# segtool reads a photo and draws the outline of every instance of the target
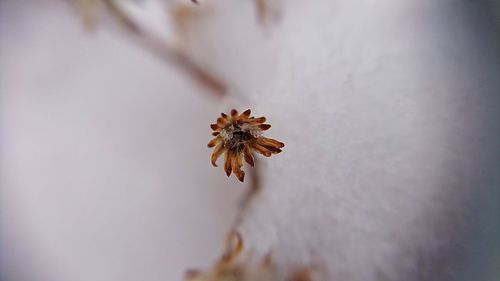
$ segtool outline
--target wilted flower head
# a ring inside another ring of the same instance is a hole
[[[227,238],[226,249],[224,253],[217,263],[210,269],[206,271],[194,270],[188,270],[185,274],[185,281],[275,281],[313,281],[314,267],[306,267],[300,266],[291,271],[291,274],[287,274],[286,278],[282,278],[278,273],[276,265],[273,262],[270,253],[264,257],[261,261],[256,263],[250,259],[247,254],[247,258],[243,258],[242,255],[244,248],[242,236],[238,231],[232,231]]]
[[[211,125],[215,138],[208,143],[208,147],[215,147],[211,159],[212,165],[217,167],[216,160],[223,154],[225,154],[225,163],[224,168],[228,177],[233,172],[242,183],[244,179],[245,172],[241,170],[243,163],[243,159],[252,166],[254,166],[253,150],[267,157],[282,152],[280,148],[284,147],[284,144],[274,139],[267,138],[262,136],[262,132],[269,129],[272,125],[264,124],[267,118],[263,117],[254,118],[250,116],[251,112],[249,109],[240,114],[234,108],[229,116],[221,112],[221,117],[217,119],[217,123]]]

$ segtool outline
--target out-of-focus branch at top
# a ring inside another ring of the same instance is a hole
[[[119,25],[123,33],[132,41],[164,61],[175,65],[206,88],[212,93],[219,97],[224,96],[227,92],[227,86],[225,82],[194,61],[191,57],[182,50],[171,45],[152,32],[149,31],[138,23],[114,0],[77,0],[78,7],[80,10],[83,22],[87,28],[95,28],[97,15],[100,9],[106,9],[113,21]]]

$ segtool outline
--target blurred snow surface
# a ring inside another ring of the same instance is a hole
[[[247,247],[262,255],[271,250],[281,270],[298,265],[311,265],[321,269],[320,280],[362,281],[367,280],[496,280],[500,274],[500,173],[500,46],[488,8],[482,1],[277,1],[277,17],[267,29],[257,25],[251,1],[204,1],[207,10],[191,22],[188,49],[195,58],[230,83],[230,95],[220,104],[181,74],[104,29],[95,36],[82,33],[74,16],[57,2],[41,1],[30,5],[15,1],[1,1],[0,32],[0,105],[1,222],[1,260],[11,276],[23,276],[15,280],[180,280],[184,268],[208,266],[220,251],[221,242],[232,220],[242,188],[232,177],[228,182],[220,169],[212,169],[208,162],[208,125],[220,111],[233,107],[252,109],[256,115],[266,115],[273,127],[268,134],[287,143],[283,153],[259,163],[263,168],[263,192],[251,203],[241,226]]]

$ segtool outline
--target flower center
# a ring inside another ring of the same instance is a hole
[[[251,130],[247,124],[240,125],[238,124],[234,124],[222,130],[221,134],[224,139],[224,145],[230,149],[242,150],[245,144],[256,137],[252,134]]]

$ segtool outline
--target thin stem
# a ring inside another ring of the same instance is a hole
[[[250,181],[250,185],[249,187],[243,196],[240,202],[239,208],[232,228],[230,229],[238,229],[238,227],[242,222],[246,212],[251,202],[255,197],[261,190],[261,179],[257,163],[257,158],[255,158],[255,167],[249,171]]]
[[[126,34],[139,45],[168,63],[172,63],[180,67],[184,72],[192,77],[218,97],[224,96],[227,92],[227,88],[226,84],[203,68],[195,62],[185,53],[178,49],[171,46],[158,37],[144,29],[138,24],[113,0],[103,0],[103,2],[113,17],[120,25]]]

